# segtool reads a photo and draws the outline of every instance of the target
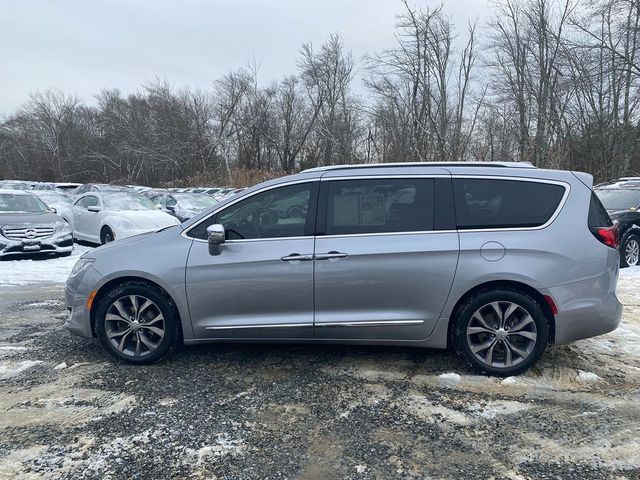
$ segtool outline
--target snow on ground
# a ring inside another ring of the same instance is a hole
[[[65,283],[75,263],[82,254],[94,248],[76,244],[71,255],[67,257],[55,257],[49,256],[22,258],[14,260],[4,260],[0,262],[0,287],[31,285],[41,283]]]

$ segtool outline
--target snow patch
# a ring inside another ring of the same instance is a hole
[[[49,301],[46,301],[30,303],[25,305],[25,307],[32,308],[45,308],[50,307],[57,306],[61,305],[61,302],[53,300]]]
[[[25,360],[20,362],[0,365],[0,379],[7,379],[12,378],[18,375],[26,370],[31,368],[43,362],[40,361]]]
[[[72,269],[80,255],[93,249],[92,247],[75,245],[72,254],[67,257],[48,257],[44,256],[37,259],[21,259],[2,261],[2,268],[3,272],[0,278],[0,287],[22,286],[43,283],[65,283]],[[47,304],[50,302],[38,302],[41,304]]]
[[[461,376],[459,374],[455,373],[445,373],[438,376],[440,383],[446,386],[451,386],[459,384],[461,380]]]
[[[587,384],[595,383],[602,380],[597,374],[591,372],[587,372],[580,370],[577,376],[576,375],[576,380],[578,383]]]
[[[530,405],[516,401],[509,401],[499,400],[497,401],[492,401],[482,404],[476,403],[469,405],[468,409],[472,415],[487,419],[491,419],[495,418],[499,415],[507,415],[530,409],[532,405]]]

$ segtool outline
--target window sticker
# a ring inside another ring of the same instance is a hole
[[[385,198],[384,194],[364,194],[360,196],[360,225],[385,225]]]
[[[359,225],[358,212],[359,194],[343,194],[341,195],[335,195],[333,198],[334,226],[355,226]]]

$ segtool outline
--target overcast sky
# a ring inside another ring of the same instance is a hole
[[[399,0],[60,0],[4,0],[2,4],[0,18],[0,115],[9,113],[26,101],[30,92],[55,87],[91,103],[95,94],[102,88],[117,88],[126,93],[137,91],[141,84],[156,77],[167,80],[177,87],[186,86],[205,88],[220,75],[247,64],[254,57],[260,65],[259,78],[263,84],[296,71],[295,61],[302,43],[309,42],[319,46],[330,33],[339,33],[357,61],[365,54],[392,47],[394,16],[403,9]],[[486,18],[489,12],[489,0],[445,0],[445,9],[461,32],[469,19]],[[416,5],[435,6],[441,2],[412,0]]]

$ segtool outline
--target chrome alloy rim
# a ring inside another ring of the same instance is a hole
[[[119,298],[111,304],[107,310],[105,321],[105,329],[108,340],[117,350],[126,355],[134,357],[142,357],[150,354],[158,348],[165,334],[165,320],[159,307],[152,300],[140,295],[128,295]]]
[[[526,309],[515,303],[507,301],[496,301],[485,305],[478,309],[473,315],[467,326],[466,334],[468,346],[477,359],[486,365],[496,368],[504,368],[516,366],[530,356],[537,342],[537,330],[536,325],[532,317]]]
[[[626,262],[629,266],[634,266],[638,264],[640,257],[640,244],[634,237],[627,242],[624,253]]]

